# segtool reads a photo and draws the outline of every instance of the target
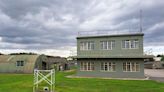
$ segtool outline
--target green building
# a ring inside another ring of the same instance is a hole
[[[67,58],[56,56],[39,55],[35,54],[11,54],[13,55],[9,54],[11,55],[0,55],[0,73],[33,73],[34,69],[44,70],[48,70],[56,68],[54,69],[56,70],[68,70],[69,68],[69,64],[66,59]]]
[[[34,69],[37,69],[44,70],[48,69],[48,65],[47,58],[45,55],[0,55],[0,73],[33,73]]]
[[[144,34],[142,33],[134,33],[132,34],[127,34],[107,35],[101,35],[93,36],[95,35],[89,36],[78,36],[77,39],[77,63],[78,67],[77,72],[77,76],[92,77],[99,77],[128,78],[144,78],[144,60],[145,56],[143,54],[143,38]]]

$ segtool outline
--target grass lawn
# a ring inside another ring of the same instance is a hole
[[[164,92],[164,83],[159,83],[154,81],[148,80],[139,80],[141,81],[133,80],[119,80],[107,79],[89,78],[65,78],[64,76],[76,73],[74,72],[57,72],[56,75],[56,91],[54,92]],[[0,92],[32,92],[33,82],[33,75],[31,74],[0,74]]]

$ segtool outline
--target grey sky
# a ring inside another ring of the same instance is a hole
[[[164,44],[164,31],[163,33],[164,25],[164,0],[0,0],[0,51],[5,53],[7,52],[32,51],[40,53],[55,55],[69,56],[69,50],[76,50],[76,41],[75,37],[77,36],[77,31],[98,30],[108,30],[112,32],[112,30],[130,29],[132,31],[137,31],[135,29],[139,29],[139,10],[142,9],[143,13],[142,12],[143,18],[143,31],[145,34],[144,43],[145,49],[153,48],[155,53],[163,53],[164,49],[163,50]],[[65,55],[62,54],[65,53]]]

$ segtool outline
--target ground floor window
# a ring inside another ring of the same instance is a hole
[[[94,62],[81,62],[80,65],[80,70],[83,71],[93,71],[94,69]]]
[[[136,72],[140,71],[140,66],[138,62],[124,62],[123,65],[123,71],[126,72]]]
[[[115,67],[116,66],[115,62],[101,62],[101,71],[111,71],[112,72],[116,70]]]

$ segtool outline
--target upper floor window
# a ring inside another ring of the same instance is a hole
[[[136,72],[140,71],[140,66],[138,62],[124,62],[123,65],[123,71],[126,72]]]
[[[17,61],[16,64],[16,66],[24,66],[24,61]]]
[[[122,43],[122,48],[129,49],[135,49],[139,48],[139,42],[136,38],[135,40],[123,40]]]
[[[81,42],[80,45],[80,50],[94,50],[94,42],[92,41],[87,41],[85,42]]]
[[[101,41],[100,43],[102,51],[103,50],[112,50],[115,46],[115,41],[113,40],[109,41]]]

